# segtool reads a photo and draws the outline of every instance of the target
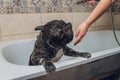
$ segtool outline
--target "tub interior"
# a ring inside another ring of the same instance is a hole
[[[87,34],[81,42],[76,46],[73,45],[74,38],[72,42],[67,45],[68,46],[73,49],[80,52],[90,52],[91,54],[97,52],[113,48],[118,47],[118,46],[114,38],[112,31],[95,31],[91,32],[88,32]],[[6,60],[11,63],[14,64],[18,65],[27,66],[29,61],[30,54],[32,53],[34,46],[35,38],[34,40],[32,39],[30,40],[24,40],[12,43],[13,44],[5,45],[7,46],[3,47],[2,52],[3,55]],[[58,62],[68,60],[74,57],[64,56],[60,59],[60,61]],[[117,32],[117,34],[120,34],[120,32]]]

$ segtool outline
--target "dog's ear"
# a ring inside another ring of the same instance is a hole
[[[38,30],[42,30],[42,31],[46,28],[43,26],[38,26],[33,30],[37,31]]]
[[[71,27],[72,29],[72,25],[69,21],[69,24],[68,22],[66,26]]]

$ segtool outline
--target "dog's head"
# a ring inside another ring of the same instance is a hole
[[[51,21],[46,24],[45,25],[36,27],[35,30],[41,30],[42,34],[42,38],[45,42],[50,41],[48,42],[54,46],[59,47],[65,45],[71,41],[72,41],[73,37],[73,34],[72,27],[71,23],[65,23],[64,21],[60,20],[54,20],[52,21]]]

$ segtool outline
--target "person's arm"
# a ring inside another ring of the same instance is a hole
[[[79,42],[80,42],[82,38],[83,38],[87,31],[90,25],[96,21],[102,14],[103,16],[103,14],[106,10],[107,8],[108,10],[109,6],[116,0],[100,0],[100,1],[96,7],[85,21],[81,24],[79,26],[76,32],[76,38],[74,42],[74,46],[75,45]]]

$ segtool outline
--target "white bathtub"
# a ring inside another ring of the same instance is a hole
[[[32,78],[40,76],[47,74],[43,67],[44,66],[28,66],[29,57],[33,49],[35,39],[28,39],[26,40],[15,41],[5,42],[1,43],[0,50],[0,80],[12,80],[10,79],[19,80],[23,80]],[[73,58],[74,57],[63,56],[59,62],[54,63],[57,69],[57,71],[59,71],[63,70],[77,66],[79,66],[85,64],[94,62],[100,59],[101,59],[118,54],[120,53],[120,48],[117,44],[114,38],[112,31],[95,31],[93,32],[88,32],[87,34],[81,42],[76,46],[73,45],[73,42],[71,42],[68,46],[76,50],[81,52],[82,51],[87,51],[91,53],[92,55],[92,57],[88,59],[79,57]],[[112,58],[116,60],[113,60],[106,62],[108,63],[112,63],[118,67],[114,66],[116,70],[117,69],[120,68],[120,55],[119,57]],[[117,36],[118,36],[120,42],[120,32],[117,32]],[[93,70],[93,72],[95,67],[90,67],[89,70],[89,71],[92,70]],[[98,69],[99,71],[100,67],[99,68],[97,64],[96,69],[96,70]],[[102,66],[103,69],[104,67],[105,66],[110,64],[107,64]],[[85,80],[86,79],[81,77],[81,80]],[[110,66],[111,68],[112,66],[112,65]],[[99,63],[98,61],[97,63]],[[94,64],[92,65],[94,66]],[[118,62],[115,62],[116,61]]]

